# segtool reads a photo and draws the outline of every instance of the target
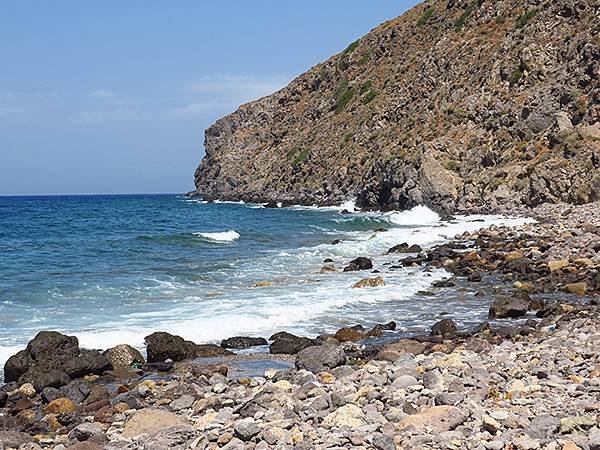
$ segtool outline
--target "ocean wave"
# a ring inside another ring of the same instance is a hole
[[[420,205],[408,210],[389,213],[386,216],[387,220],[392,224],[400,226],[408,226],[431,225],[435,224],[440,221],[440,216],[430,209],[425,206],[420,206]]]
[[[196,232],[192,234],[199,236],[205,239],[213,241],[228,242],[232,242],[240,238],[240,234],[234,230],[230,230],[222,232]]]
[[[336,211],[340,212],[344,211],[351,212],[356,212],[361,210],[356,207],[356,198],[351,198],[346,200],[339,205],[324,206],[312,205],[291,205],[290,208],[297,210],[308,210],[331,211]]]

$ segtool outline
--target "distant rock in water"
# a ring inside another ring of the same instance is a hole
[[[359,257],[349,262],[349,264],[344,268],[343,272],[355,271],[368,270],[373,268],[372,259],[365,257]]]
[[[205,132],[205,156],[195,173],[196,194],[208,199],[242,200],[256,202],[329,205],[354,197],[362,208],[407,209],[422,203],[440,212],[491,210],[550,202],[584,203],[600,198],[600,121],[599,103],[600,51],[595,0],[539,2],[520,0],[445,1],[436,0],[420,3],[400,17],[389,20],[326,61],[313,67],[276,93],[247,104],[210,126]]]

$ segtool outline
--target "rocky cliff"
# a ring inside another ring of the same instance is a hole
[[[561,201],[583,203],[600,199],[600,0],[431,0],[420,4],[400,17],[382,24],[338,54],[303,74],[275,94],[244,105],[205,130],[206,155],[195,173],[196,195],[234,200],[329,204],[357,196],[360,206],[403,209],[422,203],[441,211],[501,210],[509,207]]]

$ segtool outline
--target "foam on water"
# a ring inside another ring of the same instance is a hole
[[[192,234],[199,236],[212,241],[220,241],[231,242],[240,238],[240,234],[233,230],[221,232],[196,232]]]
[[[459,216],[450,221],[441,221],[436,213],[424,207],[416,207],[409,211],[384,213],[356,211],[354,199],[335,207],[303,207],[257,210],[255,205],[191,203],[192,209],[200,216],[215,212],[213,222],[207,222],[202,228],[228,230],[193,232],[199,239],[192,238],[188,229],[151,230],[158,237],[130,242],[141,246],[142,258],[156,258],[151,270],[142,271],[131,280],[123,275],[140,269],[129,267],[117,267],[104,278],[68,281],[75,286],[56,285],[45,293],[43,309],[34,300],[17,302],[7,299],[0,304],[0,312],[5,318],[7,312],[18,318],[19,332],[0,336],[0,364],[19,350],[41,329],[53,329],[78,336],[83,347],[104,349],[124,342],[143,349],[143,338],[154,331],[166,331],[197,342],[213,342],[236,335],[267,336],[282,329],[304,335],[314,335],[357,323],[366,325],[397,319],[400,328],[417,325],[425,318],[435,318],[434,311],[447,307],[461,310],[461,318],[470,319],[486,309],[486,305],[469,303],[448,306],[434,298],[414,304],[415,295],[448,274],[443,270],[426,271],[419,268],[388,269],[399,260],[400,255],[386,255],[387,249],[399,243],[418,244],[425,248],[442,242],[465,231],[471,231],[494,224],[511,226],[521,224],[526,220],[496,216]],[[324,258],[331,258],[339,270],[356,256],[369,256],[385,281],[385,287],[353,289],[352,285],[362,278],[374,276],[368,272],[346,272],[320,273]],[[245,218],[248,213],[257,215],[255,225],[249,229]],[[235,245],[202,245],[202,239],[219,243],[238,241]],[[160,236],[187,236],[187,239],[165,239]],[[297,221],[303,221],[303,228],[291,228]],[[251,287],[260,281],[267,281],[265,287]],[[245,245],[253,246],[242,255],[240,248]],[[188,246],[188,241],[196,241],[198,246]],[[278,221],[278,227],[264,221]],[[176,253],[185,249],[183,258]],[[334,236],[342,242],[333,244]],[[136,229],[132,236],[141,236]],[[339,214],[345,210],[353,214]]]

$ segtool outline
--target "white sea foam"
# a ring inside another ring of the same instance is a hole
[[[240,238],[240,234],[234,230],[231,230],[223,232],[196,232],[192,234],[202,237],[208,240],[215,241],[231,242],[236,240]]]
[[[294,205],[290,206],[291,209],[302,210],[309,210],[332,211],[340,211],[354,212],[358,210],[356,206],[356,198],[351,198],[346,200],[339,205],[324,206],[312,205]]]
[[[402,242],[430,247],[465,231],[472,231],[495,224],[512,226],[521,224],[529,220],[499,216],[458,216],[451,222],[440,221],[437,214],[424,207],[416,207],[409,211],[385,213],[373,212],[357,212],[349,216],[328,215],[345,220],[378,219],[388,231],[337,231],[342,241],[335,245],[328,243],[300,248],[279,249],[245,260],[236,261],[235,268],[219,269],[227,281],[180,282],[170,278],[149,278],[150,284],[127,287],[127,298],[134,299],[110,320],[100,316],[83,322],[59,323],[66,328],[54,327],[60,331],[77,336],[83,347],[102,349],[126,342],[143,350],[143,337],[155,331],[167,331],[199,343],[215,341],[237,334],[266,336],[283,329],[305,335],[331,331],[341,326],[362,323],[366,325],[374,322],[401,318],[400,328],[435,319],[435,311],[441,308],[452,308],[462,320],[481,313],[480,304],[472,305],[467,302],[452,305],[436,304],[436,298],[414,302],[416,292],[427,288],[435,281],[447,275],[443,270],[424,271],[412,268],[404,268],[393,271],[386,270],[386,264],[397,262],[398,255],[385,255],[387,249]],[[351,287],[357,280],[372,275],[362,272],[317,273],[324,258],[332,258],[339,269],[356,256],[370,256],[386,281],[384,287],[357,289]],[[194,234],[202,238],[217,242],[232,242],[241,236],[234,230],[216,232],[198,232]],[[5,346],[0,345],[0,363],[25,346],[27,336],[20,336],[20,342],[6,342]],[[273,285],[265,288],[249,288],[259,280],[273,281]],[[324,210],[356,210],[349,203]],[[154,289],[161,301],[146,303],[146,299],[155,298]]]
[[[398,212],[394,212],[386,214],[386,218],[391,223],[396,225],[403,226],[430,225],[439,222],[440,216],[435,212],[424,206],[417,206],[409,210]]]

